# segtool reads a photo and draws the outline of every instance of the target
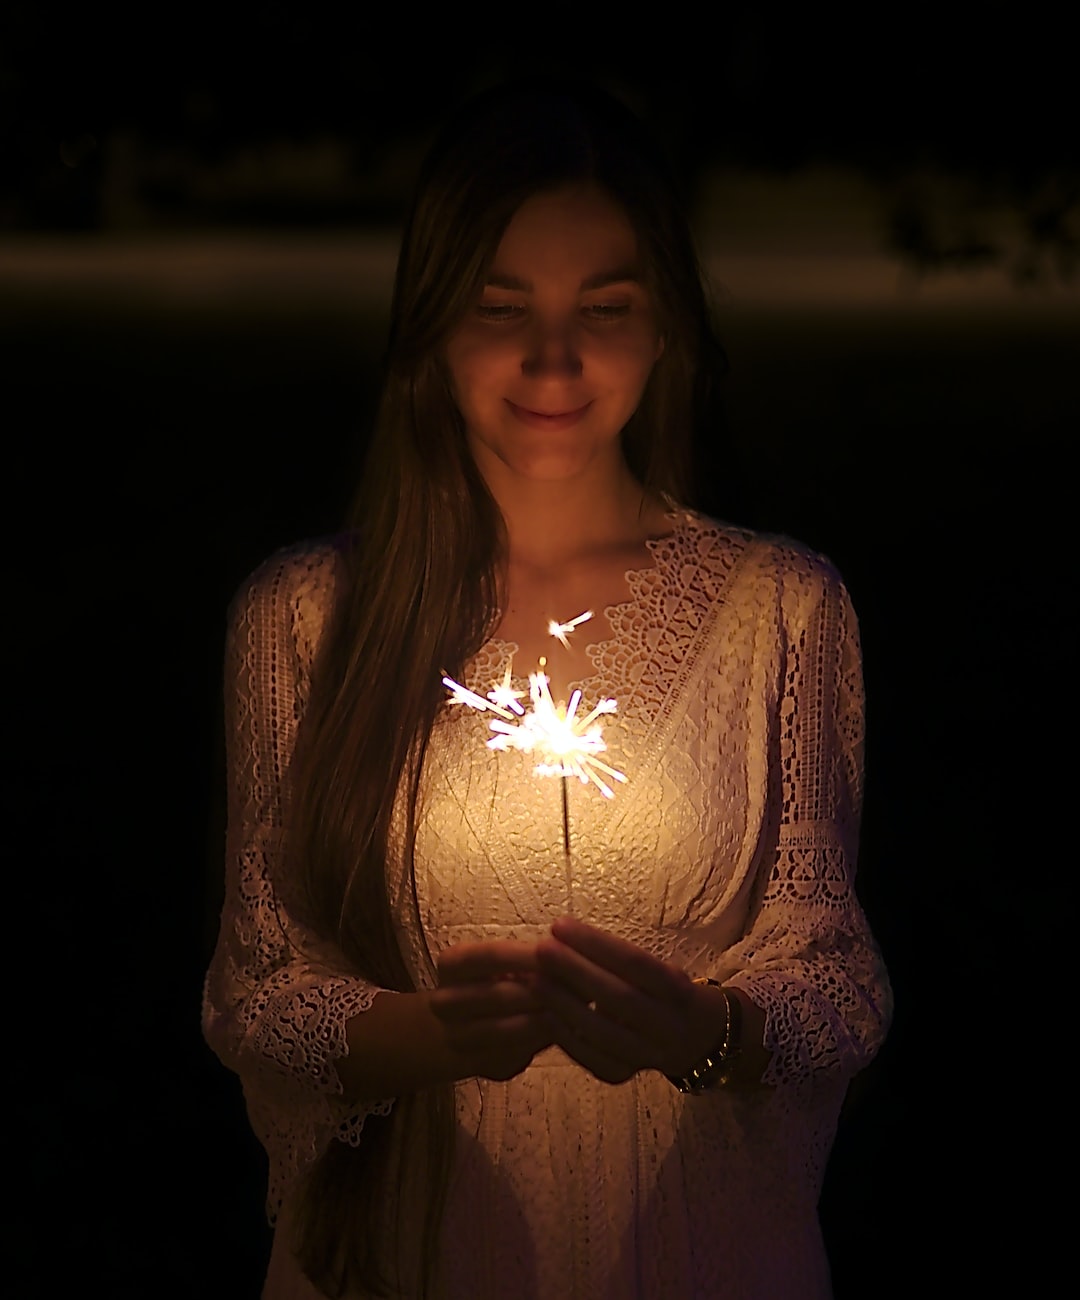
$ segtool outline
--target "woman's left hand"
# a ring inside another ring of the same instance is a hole
[[[536,951],[541,978],[538,990],[552,1017],[555,1039],[564,1051],[601,1081],[621,1084],[641,1069],[652,1068],[669,1075],[682,1075],[715,1048],[724,1028],[726,1011],[723,993],[717,987],[695,984],[684,970],[660,960],[634,944],[567,916],[552,923],[551,938],[541,941]]]

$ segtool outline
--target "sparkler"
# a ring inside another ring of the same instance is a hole
[[[584,784],[592,784],[607,799],[615,795],[610,782],[625,783],[626,777],[599,757],[606,749],[600,718],[618,711],[615,699],[603,697],[591,710],[580,716],[581,690],[574,690],[567,704],[556,703],[551,695],[545,657],[540,659],[538,671],[529,675],[529,710],[519,703],[526,693],[511,688],[511,665],[507,665],[502,683],[494,685],[485,698],[446,676],[441,679],[451,694],[450,702],[495,714],[489,728],[494,734],[486,743],[491,750],[515,750],[538,757],[534,772],[539,777],[561,777],[564,852],[569,879],[570,842],[567,779],[574,776]],[[548,632],[569,649],[567,635],[592,616],[591,610],[566,623],[549,622]]]

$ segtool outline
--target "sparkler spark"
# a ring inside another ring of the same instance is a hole
[[[548,622],[548,633],[558,639],[565,648],[569,649],[569,642],[566,635],[575,630],[577,626],[591,619],[593,611],[589,610],[566,623],[559,624],[555,619]]]
[[[512,662],[509,662],[505,670],[503,682],[492,687],[487,696],[491,702],[504,708],[508,708],[518,715],[523,715],[525,711],[518,701],[524,697],[526,692],[513,690],[512,685]]]
[[[550,694],[550,680],[543,670],[546,661],[540,659],[541,670],[529,675],[530,709],[526,711],[518,702],[526,693],[511,689],[511,664],[507,665],[502,683],[494,685],[485,698],[445,675],[441,680],[452,695],[449,702],[496,714],[489,727],[494,734],[487,742],[488,748],[535,754],[538,760],[534,773],[539,776],[575,777],[584,784],[593,784],[606,799],[614,796],[610,782],[626,783],[626,776],[598,757],[607,750],[599,718],[618,711],[615,699],[603,698],[585,715],[578,717],[582,691],[575,689],[567,705],[557,704]],[[549,622],[549,633],[568,646],[566,635],[592,616],[591,610],[566,623]]]

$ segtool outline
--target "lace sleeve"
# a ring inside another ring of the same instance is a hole
[[[779,832],[748,933],[725,957],[728,984],[744,991],[766,1014],[764,1044],[773,1054],[764,1080],[771,1084],[801,1084],[824,1076],[849,1078],[869,1062],[884,1038],[891,1013],[891,992],[884,966],[855,893],[854,880],[862,790],[864,722],[861,659],[856,619],[847,593],[835,572],[821,561],[800,555],[793,564],[793,580],[782,583],[782,625],[788,629],[780,714],[778,771],[772,777],[779,808]]]
[[[269,1210],[276,1214],[283,1189],[334,1136],[356,1143],[366,1114],[388,1112],[391,1102],[383,1100],[359,1105],[346,1103],[334,1063],[347,1055],[345,1030],[348,1020],[369,1007],[379,988],[335,969],[332,957],[288,916],[275,892],[274,878],[289,798],[289,765],[298,723],[307,698],[311,663],[332,596],[335,565],[331,547],[283,553],[267,562],[238,593],[231,610],[226,648],[225,695],[228,792],[226,889],[218,941],[204,988],[203,1031],[215,1054],[241,1077],[251,1122],[270,1157]]]

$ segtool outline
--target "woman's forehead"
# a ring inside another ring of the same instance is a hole
[[[595,186],[578,185],[534,194],[518,208],[504,230],[487,271],[487,283],[510,289],[529,290],[536,278],[551,275],[576,275],[582,288],[599,288],[617,282],[641,279],[639,242],[633,226],[624,209],[604,191]]]

